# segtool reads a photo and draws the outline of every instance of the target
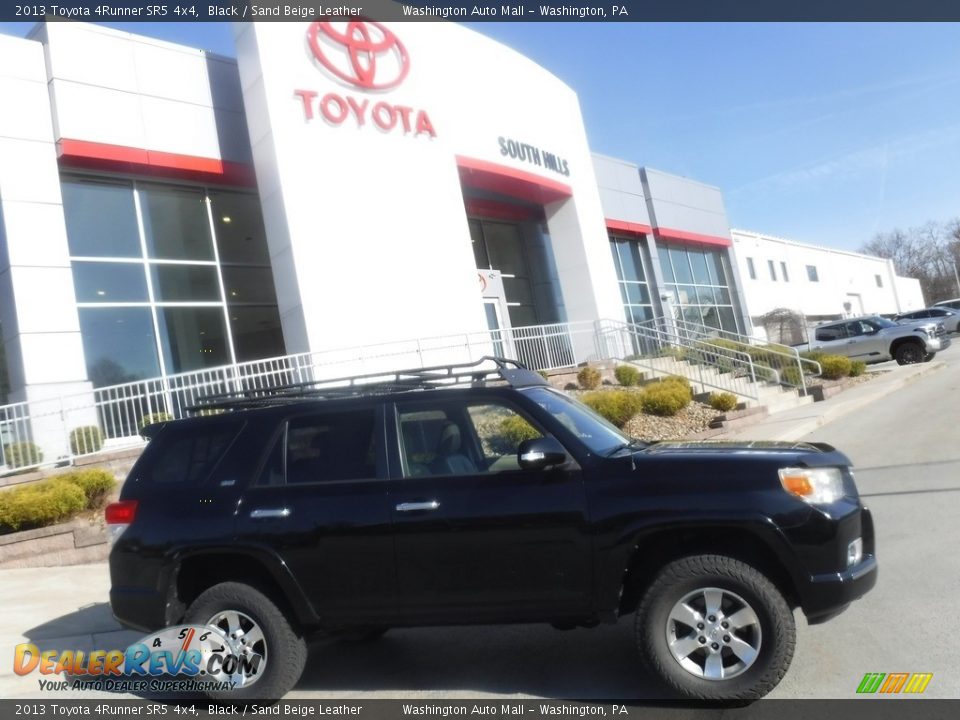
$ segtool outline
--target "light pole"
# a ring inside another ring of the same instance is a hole
[[[960,297],[960,275],[958,272],[956,260],[953,260],[953,269],[955,280],[957,287],[958,297]]]

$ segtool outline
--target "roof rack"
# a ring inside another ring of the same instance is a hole
[[[207,396],[199,399],[196,404],[187,408],[187,412],[204,413],[214,410],[220,411],[249,409],[316,400],[323,400],[463,386],[481,387],[493,382],[516,388],[549,385],[541,375],[515,360],[493,356],[485,356],[474,362],[382,372],[262,388],[255,388]]]

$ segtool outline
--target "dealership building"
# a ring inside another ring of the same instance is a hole
[[[81,396],[95,389],[282,356],[432,339],[611,320],[637,322],[677,313],[689,321],[746,334],[753,332],[744,291],[751,287],[730,231],[719,189],[590,152],[576,92],[533,61],[478,33],[453,23],[271,23],[235,25],[236,59],[85,23],[51,22],[38,25],[26,39],[0,36],[0,324],[5,365],[1,403]]]

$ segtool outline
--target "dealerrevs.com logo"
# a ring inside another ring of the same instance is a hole
[[[406,49],[393,32],[379,23],[371,21],[352,21],[344,23],[321,22],[311,23],[307,33],[309,46],[317,62],[336,78],[346,83],[365,90],[384,90],[395,87],[403,81],[409,70],[409,59]]]
[[[295,89],[292,94],[301,101],[304,120],[309,122],[319,118],[332,127],[352,126],[357,128],[372,127],[384,133],[436,137],[436,131],[426,110],[370,97],[369,93],[380,93],[396,88],[407,78],[410,68],[410,58],[404,45],[390,29],[379,23],[367,20],[354,20],[345,22],[316,21],[310,24],[305,35],[310,58],[328,78],[366,94],[361,96],[307,89]]]
[[[15,673],[22,676],[39,673],[39,689],[46,692],[88,690],[119,692],[135,692],[152,691],[197,693],[229,690],[254,684],[263,674],[266,667],[266,651],[255,643],[243,642],[242,637],[227,636],[220,627],[187,625],[168,628],[146,637],[122,650],[39,649],[35,644],[26,643],[15,646],[13,668]]]

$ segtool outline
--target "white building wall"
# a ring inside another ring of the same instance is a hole
[[[731,230],[735,256],[743,288],[744,299],[750,316],[754,319],[777,308],[787,308],[815,318],[827,318],[866,314],[894,314],[924,307],[918,281],[897,276],[891,261],[867,255],[816,246],[742,230]],[[818,281],[810,281],[807,266],[815,266]],[[748,260],[752,260],[756,277],[750,275]],[[774,263],[775,280],[771,277],[769,261]],[[788,279],[784,278],[782,263],[786,263]]]

